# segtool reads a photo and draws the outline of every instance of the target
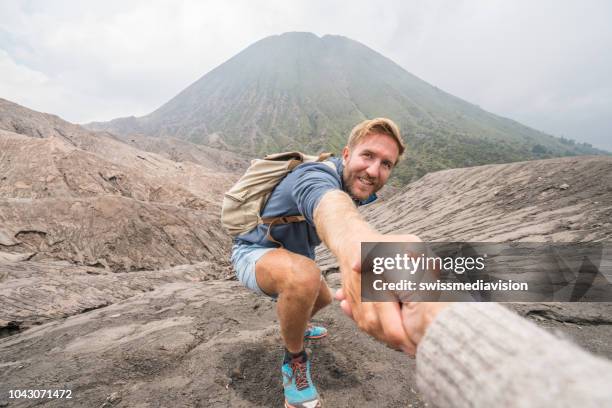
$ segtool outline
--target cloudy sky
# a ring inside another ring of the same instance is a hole
[[[108,1],[22,1],[0,0],[0,96],[33,109],[57,114],[70,121],[79,123],[149,113],[207,72],[259,39],[288,31],[309,31],[319,35],[340,34],[361,42],[388,57],[423,80],[490,111],[558,136],[572,137],[612,151],[612,1],[523,1],[519,0],[445,1],[375,1],[291,0],[253,1],[155,0]]]

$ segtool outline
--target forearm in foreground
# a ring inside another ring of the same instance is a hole
[[[442,311],[428,329],[417,350],[417,376],[419,388],[427,400],[439,407],[543,406],[592,407],[612,406],[612,362],[592,355],[567,341],[559,339],[525,319],[497,304],[475,303],[458,303]]]

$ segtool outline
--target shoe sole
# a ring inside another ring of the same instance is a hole
[[[320,339],[326,337],[327,337],[328,333],[327,332],[323,334],[318,336],[306,336],[303,338],[309,340]]]
[[[285,400],[284,405],[285,408],[295,408],[294,406],[290,404]],[[320,399],[315,407],[316,408],[321,408],[322,406],[320,401]]]

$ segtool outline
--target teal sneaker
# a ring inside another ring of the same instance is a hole
[[[317,326],[309,324],[307,328],[304,333],[304,339],[307,340],[320,339],[327,336],[328,332],[327,329],[321,326]]]
[[[284,404],[285,408],[321,408],[321,404],[318,393],[311,379],[310,371],[311,365],[309,356],[304,350],[298,356],[293,357],[286,351],[285,356],[281,371],[282,371],[285,402]]]

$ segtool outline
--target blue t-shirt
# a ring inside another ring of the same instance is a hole
[[[314,249],[321,243],[314,224],[314,211],[323,195],[330,190],[339,190],[346,191],[342,179],[343,165],[340,158],[333,157],[329,159],[335,164],[337,172],[325,164],[317,162],[303,164],[299,166],[286,176],[274,189],[261,214],[262,218],[298,215],[303,215],[307,221],[287,224],[275,224],[271,229],[271,234],[274,239],[282,243],[285,249],[315,259]],[[250,243],[268,247],[277,247],[279,245],[267,239],[268,225],[259,225],[249,232],[236,237],[235,242],[240,243]],[[376,200],[376,195],[372,194],[369,198],[361,202],[355,201],[355,205],[364,205]]]

